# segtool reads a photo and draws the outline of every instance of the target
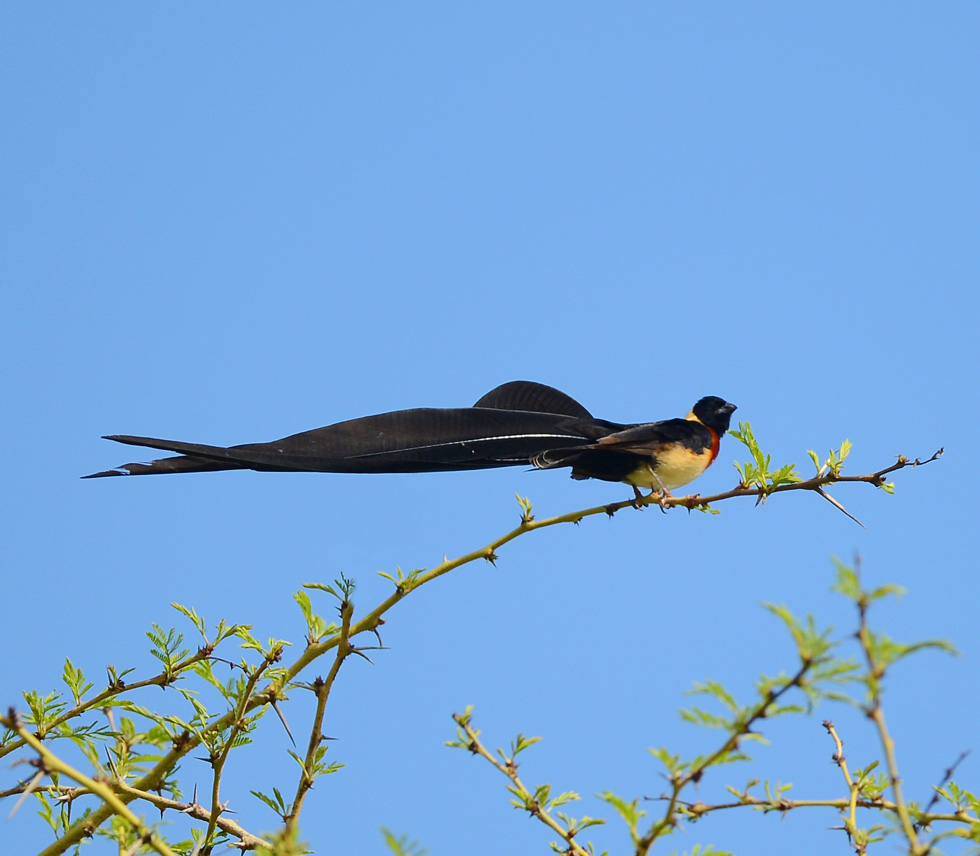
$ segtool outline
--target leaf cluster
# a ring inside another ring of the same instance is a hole
[[[719,681],[696,682],[690,693],[712,703],[681,709],[682,721],[719,733],[721,739],[688,757],[662,746],[649,750],[663,767],[667,788],[659,796],[627,798],[607,790],[596,795],[625,823],[636,855],[650,853],[662,838],[715,812],[746,807],[765,813],[818,808],[837,810],[841,817],[841,826],[855,852],[863,855],[872,844],[902,836],[911,853],[932,853],[940,840],[954,836],[980,842],[980,816],[977,798],[953,782],[951,769],[944,784],[935,788],[934,804],[924,808],[902,799],[893,748],[883,721],[881,679],[891,667],[909,655],[926,650],[953,651],[952,646],[940,639],[902,645],[867,627],[867,612],[874,603],[901,592],[891,585],[865,590],[856,571],[837,562],[837,579],[832,589],[846,597],[857,609],[859,632],[838,639],[830,627],[820,627],[813,616],[797,617],[785,605],[763,604],[766,610],[781,621],[795,650],[796,664],[792,671],[758,678],[752,697],[742,702]],[[876,758],[850,772],[832,722],[823,722],[838,746],[833,759],[842,770],[842,795],[820,799],[791,799],[791,784],[750,779],[744,787],[724,786],[734,801],[704,802],[686,795],[724,766],[752,761],[747,746],[767,743],[762,730],[766,722],[790,715],[812,715],[819,704],[842,703],[862,709],[881,738],[883,758]],[[483,757],[511,779],[512,805],[562,832],[564,845],[551,844],[557,852],[596,852],[592,842],[579,843],[576,837],[587,825],[575,825],[557,810],[548,783],[526,788],[516,778],[516,754],[538,741],[517,735],[509,754],[497,749],[496,757],[485,749],[468,708],[457,720],[457,739],[448,744]],[[858,824],[857,809],[876,811],[884,822],[864,826]],[[923,840],[921,830],[938,829],[928,840]],[[562,792],[561,799],[579,799],[574,792]],[[602,818],[588,818],[588,827],[602,824]],[[950,805],[949,812],[936,808],[941,799]],[[696,846],[692,853],[722,852]],[[651,813],[649,805],[663,805],[663,810]]]

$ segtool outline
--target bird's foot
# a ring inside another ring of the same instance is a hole
[[[651,491],[651,497],[656,493],[658,496],[658,503],[663,513],[666,513],[670,506],[668,500],[674,497],[659,477],[655,471],[651,467],[651,474],[659,487],[660,491]]]
[[[633,486],[635,497],[630,504],[636,509],[641,510],[655,500],[665,514],[670,506],[669,499],[673,499],[671,492],[660,482],[660,490],[652,489],[649,494],[643,495],[638,487]]]

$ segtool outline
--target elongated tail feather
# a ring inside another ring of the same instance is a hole
[[[86,479],[119,476],[222,471],[233,469],[241,469],[243,465],[231,462],[222,462],[189,456],[179,456],[166,458],[140,463],[131,463],[123,465],[115,469],[91,474],[81,477]]]
[[[419,408],[354,419],[266,443],[222,447],[127,435],[109,436],[113,441],[181,453],[189,458],[165,459],[147,464],[128,464],[105,474],[145,474],[237,468],[283,471],[354,472],[413,472],[463,470],[527,464],[533,455],[552,447],[588,443],[596,429],[595,424],[563,414],[483,408],[429,409]]]

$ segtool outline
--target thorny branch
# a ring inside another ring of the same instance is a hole
[[[828,473],[790,484],[782,484],[767,488],[739,486],[731,490],[705,497],[698,495],[679,497],[666,497],[664,503],[669,506],[682,506],[689,509],[704,508],[712,503],[735,497],[744,496],[756,497],[758,504],[765,501],[769,495],[790,491],[801,490],[816,492],[832,503],[856,522],[860,523],[822,489],[834,483],[865,483],[880,487],[885,484],[887,475],[906,468],[913,468],[930,463],[941,458],[945,450],[941,448],[925,460],[916,459],[912,462],[905,456],[899,455],[896,463],[873,473],[862,475],[846,475]],[[644,499],[644,504],[660,501],[655,494]],[[608,508],[618,510],[631,503],[618,503]]]
[[[453,714],[453,718],[466,738],[466,748],[473,754],[482,757],[511,781],[512,790],[531,815],[539,820],[564,840],[567,846],[563,852],[572,856],[590,856],[589,852],[575,841],[575,831],[566,828],[553,817],[551,813],[522,782],[517,773],[518,766],[512,757],[501,762],[490,752],[480,740],[477,732],[472,726],[467,715]]]
[[[295,796],[290,811],[284,818],[287,834],[296,826],[307,794],[314,784],[313,770],[317,762],[318,751],[322,743],[326,739],[322,732],[322,727],[327,701],[340,668],[346,658],[355,652],[349,641],[351,620],[354,606],[345,598],[340,607],[342,625],[336,656],[326,679],[317,678],[313,685],[317,700],[317,705],[307,750]]]
[[[344,628],[326,639],[309,644],[293,663],[265,689],[255,689],[243,698],[243,703],[193,733],[181,734],[169,751],[150,770],[133,783],[111,782],[86,784],[84,791],[98,795],[104,801],[38,856],[58,856],[79,843],[115,814],[126,816],[128,802],[144,798],[161,809],[174,809],[208,821],[209,834],[217,827],[238,838],[240,849],[252,849],[262,841],[221,816],[223,809],[217,801],[217,780],[210,810],[153,796],[182,759],[204,742],[236,727],[249,712],[284,699],[284,692],[312,662],[338,646],[350,648],[349,640],[364,632],[375,632],[383,621],[383,616],[411,591],[462,566],[481,559],[495,563],[498,548],[531,531],[567,523],[579,524],[584,518],[604,514],[611,516],[621,509],[658,503],[664,510],[677,505],[691,510],[708,508],[710,504],[737,497],[754,497],[761,503],[771,495],[794,490],[809,490],[827,497],[822,488],[838,482],[864,482],[880,488],[889,474],[906,468],[920,466],[940,458],[942,448],[928,459],[911,461],[902,455],[893,465],[866,475],[821,474],[811,479],[761,488],[742,485],[714,495],[662,496],[652,494],[639,500],[630,499],[538,520],[530,513],[530,504],[522,501],[524,512],[519,526],[483,547],[400,580],[394,593],[354,624],[348,614]],[[200,661],[213,659],[211,646],[206,646],[153,678],[129,684],[118,681],[85,703],[81,701],[49,722],[43,734],[14,728],[18,736],[0,747],[0,758],[27,746],[51,755],[40,743],[47,737],[59,734],[58,727],[86,712],[102,708],[112,699],[147,686],[167,686]],[[40,781],[36,775],[31,782],[0,792],[0,797],[36,790]],[[305,792],[302,781],[294,805],[294,815],[298,815]],[[344,657],[340,651],[331,672],[334,677]],[[318,711],[311,746],[323,721]],[[569,840],[569,852],[576,853],[582,849]],[[81,789],[58,789],[79,796]]]
[[[252,671],[238,706],[237,714],[220,755],[216,758],[212,756],[211,761],[213,768],[212,797],[207,829],[204,837],[205,847],[209,847],[221,814],[227,809],[220,801],[220,782],[230,752],[234,746],[237,737],[246,728],[246,716],[245,709],[263,673],[281,656],[282,649],[280,645],[270,653],[259,666]]]
[[[652,825],[648,834],[637,841],[635,853],[639,856],[648,853],[657,839],[678,824],[676,809],[681,792],[691,783],[700,781],[705,771],[720,759],[737,750],[744,737],[752,733],[752,726],[760,720],[766,718],[781,697],[794,687],[799,687],[806,676],[816,665],[814,660],[805,660],[794,676],[786,680],[777,690],[768,692],[762,700],[749,714],[739,728],[731,733],[724,743],[714,752],[704,758],[685,773],[672,775],[671,780],[671,793],[662,797],[669,802],[663,817]]]

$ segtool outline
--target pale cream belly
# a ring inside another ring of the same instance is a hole
[[[685,449],[665,454],[661,454],[658,458],[657,475],[665,487],[670,490],[686,485],[702,474],[712,462],[711,449],[706,449],[700,454],[692,454],[690,450]],[[638,487],[659,490],[660,486],[654,477],[649,467],[643,465],[627,477],[627,482]]]

